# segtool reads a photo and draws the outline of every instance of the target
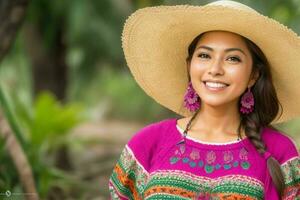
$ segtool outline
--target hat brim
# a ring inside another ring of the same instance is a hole
[[[188,46],[195,37],[201,33],[213,30],[221,30],[233,32],[241,35],[249,39],[259,46],[266,56],[271,66],[271,71],[274,84],[279,100],[283,107],[283,113],[281,117],[274,120],[271,124],[283,122],[296,117],[300,115],[300,107],[297,97],[300,97],[300,93],[298,81],[300,80],[300,40],[296,33],[295,33],[287,27],[274,20],[256,12],[218,5],[194,6],[181,5],[177,6],[166,6],[150,7],[141,9],[132,14],[126,21],[122,35],[122,45],[127,64],[136,81],[147,94],[160,104],[183,116],[190,116],[192,113],[186,110],[183,106],[183,100],[187,85],[188,80],[186,62],[187,52]]]

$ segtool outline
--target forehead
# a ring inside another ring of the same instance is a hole
[[[219,48],[227,48],[236,47],[240,48],[244,50],[248,50],[245,40],[239,35],[235,33],[224,31],[208,31],[210,32],[205,32],[200,39],[197,44],[197,46],[204,44],[209,45],[210,47],[218,49]]]

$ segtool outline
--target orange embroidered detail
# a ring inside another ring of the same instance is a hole
[[[123,184],[126,188],[127,186],[133,195],[134,199],[142,199],[136,189],[134,184],[134,180],[133,180],[128,177],[128,173],[127,175],[118,164],[117,164],[114,169],[114,170],[117,175],[118,179],[122,185]]]
[[[160,193],[172,194],[173,195],[188,198],[193,198],[197,195],[195,194],[197,193],[186,190],[185,190],[181,188],[172,187],[164,186],[155,186],[150,188],[145,191],[145,198],[153,194]]]
[[[218,197],[215,199],[226,200],[256,200],[256,198],[251,197],[240,194],[225,194],[227,193],[223,194],[225,193],[221,194],[220,193],[216,195],[213,197]]]

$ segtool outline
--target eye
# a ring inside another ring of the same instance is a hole
[[[198,56],[198,57],[203,58],[209,58],[210,56],[209,55],[204,53],[200,53]]]
[[[231,61],[237,62],[241,62],[241,59],[240,58],[235,56],[232,56],[227,59],[231,59]]]

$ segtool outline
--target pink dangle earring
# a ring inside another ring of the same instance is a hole
[[[192,112],[193,112],[199,109],[200,107],[200,98],[194,89],[190,80],[188,84],[187,90],[184,97],[184,106],[189,110]]]
[[[248,90],[246,93],[244,93],[241,99],[241,104],[240,111],[244,114],[248,114],[252,112],[253,112],[254,108],[254,98],[253,94],[250,89],[249,87]]]

